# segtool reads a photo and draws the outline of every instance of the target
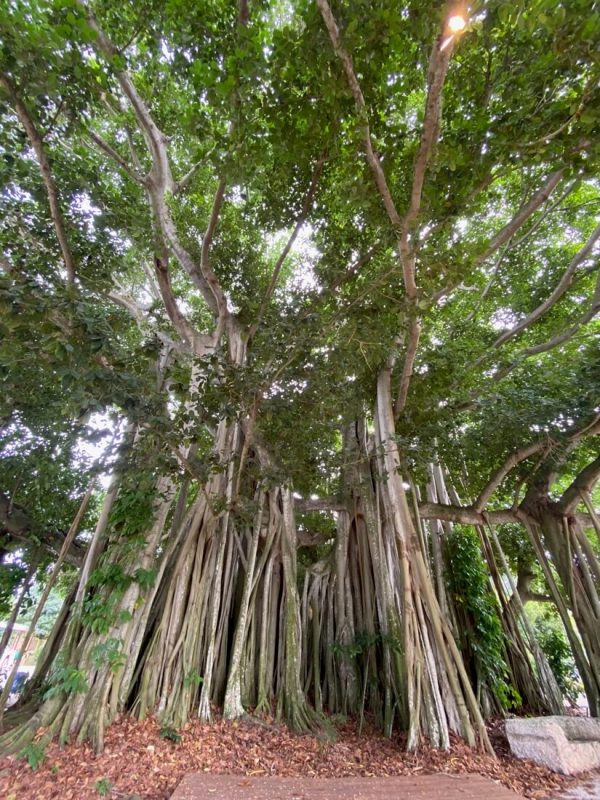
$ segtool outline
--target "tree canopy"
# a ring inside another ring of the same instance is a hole
[[[179,725],[195,706],[202,717],[215,702],[231,715],[273,704],[299,728],[313,723],[313,710],[371,708],[390,730],[395,718],[408,730],[410,748],[424,735],[444,746],[449,728],[486,745],[480,714],[482,685],[500,706],[525,701],[553,710],[529,672],[542,681],[544,665],[531,641],[518,664],[505,649],[528,635],[506,592],[507,572],[535,578],[560,611],[593,712],[600,715],[599,582],[598,522],[593,495],[600,470],[595,434],[600,432],[599,270],[600,16],[593,0],[513,2],[296,2],[13,0],[0,11],[0,333],[0,551],[7,608],[31,566],[46,578],[53,563],[69,562],[65,609],[39,668],[38,695],[52,734],[90,736],[101,747],[103,727],[120,708],[157,712]],[[461,606],[465,581],[478,599]],[[96,474],[112,474],[111,482],[89,484]],[[452,605],[447,629],[437,620]],[[472,625],[469,642],[458,634]]]

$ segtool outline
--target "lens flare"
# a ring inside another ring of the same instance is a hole
[[[457,33],[465,29],[467,23],[464,17],[459,15],[452,15],[448,20],[448,29],[453,33]]]

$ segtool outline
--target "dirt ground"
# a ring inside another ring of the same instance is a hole
[[[471,750],[460,741],[455,741],[449,751],[432,750],[424,744],[416,755],[404,752],[402,735],[386,739],[372,727],[365,728],[360,736],[354,723],[339,724],[332,735],[298,735],[271,721],[229,723],[219,720],[210,725],[193,722],[180,731],[162,730],[155,720],[138,721],[123,716],[107,731],[104,752],[97,756],[88,745],[60,748],[54,743],[47,748],[43,761],[34,772],[26,761],[13,758],[0,759],[0,797],[7,800],[96,800],[100,797],[124,800],[167,800],[185,775],[192,772],[249,776],[274,775],[285,777],[340,777],[447,774],[480,774],[500,783],[527,798],[553,798],[583,782],[557,775],[540,766],[510,756],[501,721],[490,725],[490,734],[498,758]]]

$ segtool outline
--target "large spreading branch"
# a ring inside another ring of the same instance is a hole
[[[368,164],[373,174],[374,179],[388,216],[400,243],[402,220],[397,210],[393,199],[379,158],[373,147],[366,104],[363,93],[355,73],[351,56],[342,45],[339,29],[327,0],[317,0],[318,5],[334,49],[343,66],[348,84],[353,96],[362,131],[363,143]],[[417,291],[414,274],[411,270],[411,263],[405,263],[401,249],[400,256],[402,262],[404,286],[407,296],[412,299],[417,296]]]
[[[477,511],[472,507],[430,502],[417,504],[420,517],[424,519],[433,519],[466,524],[481,525],[485,523],[486,519],[495,524],[500,524],[517,521],[517,515],[515,510],[509,509],[487,512]],[[347,510],[347,505],[341,500],[335,497],[327,497],[325,498],[295,500],[295,507],[300,512],[312,512],[316,511],[333,513]]]
[[[402,218],[398,213],[379,158],[373,147],[366,103],[354,69],[352,58],[341,42],[340,32],[327,0],[316,0],[335,52],[342,64],[361,124],[365,154],[388,216],[396,234],[398,249],[406,295],[412,305],[416,305],[418,294],[416,279],[416,249],[410,238],[410,231],[420,211],[427,167],[438,139],[440,127],[442,94],[454,43],[454,37],[444,38],[444,28],[435,41],[430,57],[427,80],[428,87],[424,119],[419,148],[414,167],[409,207]],[[403,368],[394,409],[395,418],[399,416],[406,404],[410,382],[414,369],[421,329],[420,321],[416,317],[410,326]]]
[[[454,37],[445,38],[443,29],[433,46],[428,67],[428,88],[423,125],[419,149],[414,168],[410,202],[409,207],[402,221],[400,244],[403,259],[414,281],[416,252],[410,241],[410,230],[420,211],[427,167],[438,140],[441,120],[442,93],[453,49]],[[416,296],[416,285],[413,292]]]
[[[486,512],[478,511],[473,508],[447,504],[431,503],[419,503],[419,515],[424,519],[435,519],[457,523],[475,525],[482,525],[488,522],[495,524],[513,523],[518,520],[517,512],[512,509],[508,509]]]
[[[579,473],[575,479],[563,494],[558,504],[562,512],[566,515],[572,515],[581,499],[582,493],[586,494],[591,492],[596,484],[600,479],[600,455],[594,461],[589,464]]]
[[[193,349],[195,332],[185,316],[179,308],[172,290],[167,258],[155,256],[155,271],[160,293],[166,312],[174,327],[186,345]]]
[[[518,464],[536,454],[549,449],[549,440],[542,440],[520,448],[510,454],[505,461],[491,476],[486,485],[481,491],[473,505],[473,509],[478,513],[482,512],[492,496],[504,479]]]
[[[203,238],[201,252],[201,271],[206,280],[215,302],[217,311],[220,317],[227,315],[227,303],[223,292],[216,276],[210,266],[209,259],[210,248],[216,229],[220,212],[223,204],[226,184],[224,179],[220,178],[214,198],[208,225]]]
[[[7,93],[19,120],[24,128],[35,154],[46,192],[49,204],[51,217],[61,252],[67,276],[67,284],[73,286],[76,276],[75,261],[71,249],[60,205],[56,184],[54,180],[42,137],[38,130],[28,109],[10,78],[4,74],[0,74],[0,84]]]
[[[551,175],[550,177],[535,195],[520,209],[507,226],[499,232],[489,244],[484,253],[475,262],[477,267],[502,247],[502,251],[498,256],[489,275],[488,281],[481,294],[474,310],[468,314],[465,321],[469,322],[474,319],[479,309],[493,286],[502,263],[507,254],[523,244],[561,204],[577,185],[577,181],[572,181],[555,201],[547,206],[525,233],[518,238],[514,238],[528,218],[548,199],[560,181],[556,182],[556,177],[563,172],[559,170]],[[515,224],[517,228],[511,232]],[[497,239],[499,243],[492,244]]]
[[[557,285],[549,297],[515,326],[499,336],[491,346],[492,351],[500,347],[528,328],[549,311],[564,295],[574,281],[577,268],[593,254],[594,248],[600,237],[600,222],[585,244],[572,259]],[[580,327],[595,317],[598,312],[600,303],[600,283],[597,283],[590,308],[569,328],[547,341],[525,349],[516,355],[515,359],[492,375],[491,380],[495,382],[504,378],[517,367],[522,359],[548,351],[566,342],[576,334]],[[475,369],[487,361],[490,356],[490,349],[482,354],[472,363],[471,368]],[[475,396],[471,396],[467,402],[460,404],[460,411],[472,408],[476,400]]]
[[[180,242],[169,206],[169,197],[173,195],[177,187],[170,166],[166,137],[156,123],[147,104],[141,96],[127,70],[114,67],[114,72],[123,93],[132,108],[138,125],[144,137],[152,162],[152,167],[144,182],[150,198],[155,219],[169,248],[200,291],[210,309],[221,318],[227,315],[226,298],[217,278],[208,263],[208,249],[216,226],[224,192],[224,183],[220,180],[203,246],[200,266]],[[117,49],[105,33],[85,0],[75,0],[86,15],[87,22],[96,34],[95,45],[99,52],[114,64],[114,57],[120,55]],[[122,158],[116,162],[123,167]]]
[[[488,512],[485,509],[491,498],[508,474],[519,464],[536,454],[548,455],[555,443],[548,437],[524,446],[511,453],[493,473],[475,501],[471,506],[448,505],[429,503],[419,505],[419,513],[424,518],[432,518],[469,524],[481,524],[486,521],[497,523],[519,521],[521,515],[527,514],[529,496],[527,494],[520,506],[515,505],[512,509]],[[582,493],[589,492],[600,477],[600,456],[596,461],[586,467],[562,496],[559,506],[564,513],[573,513]],[[563,459],[583,438],[600,433],[600,413],[591,422],[584,426],[572,429],[567,437],[566,448],[563,448]],[[546,472],[549,477],[545,487],[547,491],[551,473]]]
[[[584,326],[595,318],[600,312],[600,274],[599,272],[590,307],[569,327],[544,342],[525,348],[514,356],[510,363],[496,370],[490,378],[490,382],[498,382],[504,379],[526,359],[551,350],[564,344],[574,337]],[[469,399],[455,408],[462,411],[474,408],[476,404],[477,394],[473,393]],[[486,360],[486,356],[484,355],[477,359],[473,366],[478,366]]]
[[[551,350],[565,343],[575,336],[580,329],[597,316],[600,312],[600,272],[599,272],[594,292],[590,306],[576,321],[565,330],[559,333],[547,340],[536,345],[528,347],[517,353],[510,364],[494,373],[492,380],[496,381],[504,378],[523,360]]]
[[[90,139],[124,171],[133,181],[142,185],[146,185],[146,177],[133,167],[107,142],[96,132],[90,129],[87,133]]]
[[[168,265],[168,257],[165,252],[163,256],[155,256],[155,270],[160,296],[168,316],[186,348],[197,357],[202,357],[213,350],[219,338],[220,326],[213,335],[200,333],[189,321],[178,306],[173,292]]]
[[[186,352],[188,348],[185,341],[177,341],[154,325],[151,317],[143,307],[130,296],[127,293],[122,287],[118,287],[107,292],[107,297],[114,303],[127,311],[142,332],[149,331],[159,339],[167,348],[182,352]]]
[[[352,58],[342,43],[339,29],[327,0],[317,0],[318,5],[333,46],[334,51],[342,63],[348,84],[352,93],[361,125],[366,158],[375,180],[376,185],[391,223],[396,233],[403,272],[404,287],[408,298],[414,301],[417,297],[415,270],[416,253],[410,242],[410,230],[420,210],[427,167],[439,136],[442,92],[452,52],[454,41],[452,37],[443,41],[443,31],[436,40],[430,58],[428,72],[428,88],[424,119],[419,148],[413,172],[410,202],[406,213],[402,218],[396,208],[379,158],[373,147],[366,103],[354,69]]]

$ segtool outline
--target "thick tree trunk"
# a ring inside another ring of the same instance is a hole
[[[404,689],[408,714],[408,749],[417,748],[421,735],[426,735],[437,746],[448,743],[448,730],[458,726],[458,733],[472,744],[477,736],[481,745],[493,754],[479,707],[451,632],[441,613],[410,514],[400,471],[400,459],[396,442],[391,397],[391,369],[383,368],[378,379],[375,430],[381,490],[385,515],[383,524],[389,580],[394,588],[394,595],[399,601],[396,614],[402,621],[402,651],[405,679]]]

